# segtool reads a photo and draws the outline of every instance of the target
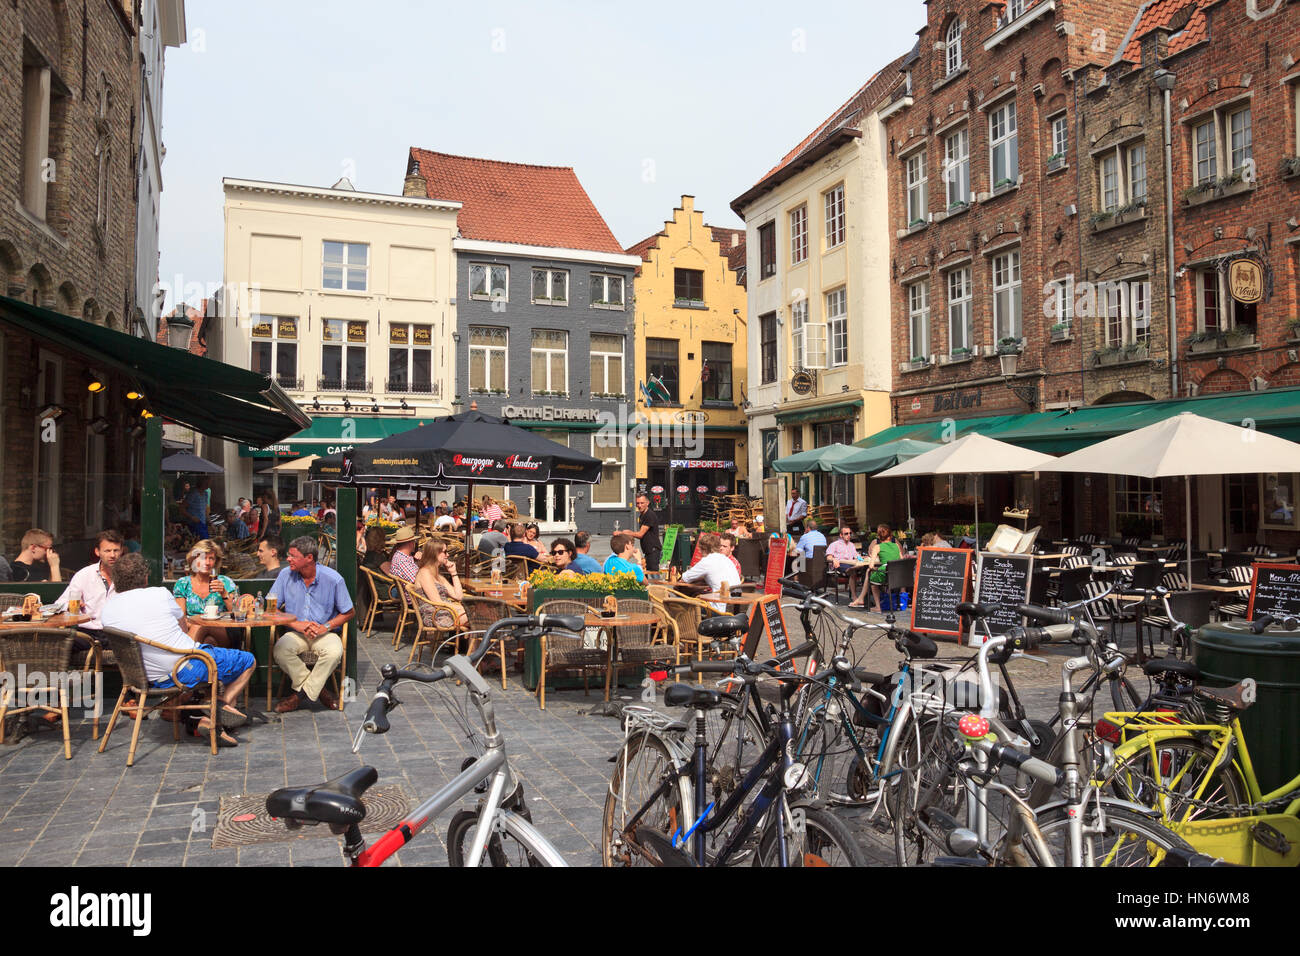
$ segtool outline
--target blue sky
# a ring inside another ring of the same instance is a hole
[[[168,52],[164,87],[161,282],[220,282],[222,271],[222,176],[328,186],[347,173],[359,190],[400,193],[409,146],[509,161],[571,166],[624,247],[660,229],[683,194],[692,194],[711,225],[740,226],[728,205],[883,65],[910,48],[926,14],[922,0],[808,3],[664,0],[658,3],[534,2],[417,3],[412,0],[253,2],[245,0],[191,0],[187,4],[188,45]]]

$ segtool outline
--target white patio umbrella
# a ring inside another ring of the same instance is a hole
[[[313,455],[303,457],[285,462],[274,466],[270,470],[274,472],[309,472],[312,464],[318,460],[319,456]]]
[[[1194,475],[1218,475],[1300,471],[1300,444],[1257,431],[1184,412],[1159,422],[1092,445],[1057,459],[1039,469],[1043,471],[1132,475],[1149,478],[1184,477],[1185,487],[1187,574],[1191,581],[1191,518],[1190,477]]]
[[[975,475],[1043,471],[1043,465],[1057,462],[1052,456],[986,437],[976,432],[972,432],[957,440],[942,444],[937,448],[879,473],[876,478],[936,475],[969,474]],[[975,550],[979,549],[978,526],[978,486],[975,496]]]

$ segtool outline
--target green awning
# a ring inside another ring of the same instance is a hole
[[[853,417],[858,409],[862,408],[864,402],[859,399],[849,402],[795,411],[780,413],[776,414],[776,424],[781,425],[786,425],[812,422],[839,421]]]
[[[309,427],[292,435],[284,441],[262,446],[240,443],[239,456],[259,459],[290,459],[314,455],[334,455],[350,449],[357,445],[371,442],[428,424],[433,418],[375,417],[354,416],[319,416],[312,419]]]
[[[812,449],[774,460],[771,464],[773,470],[785,473],[830,472],[834,463],[852,455],[859,450],[852,446],[839,443]]]
[[[1082,407],[1073,411],[1056,411],[950,420],[954,426],[953,432],[945,435],[946,421],[939,421],[893,426],[854,443],[866,449],[902,438],[936,442],[958,438],[974,431],[1007,442],[1047,453],[1067,453],[1187,411],[1209,418],[1247,427],[1293,441],[1300,441],[1300,386],[1252,392],[1210,395],[1189,398]]]
[[[0,321],[12,328],[80,356],[87,364],[102,372],[114,371],[126,377],[144,397],[146,409],[163,418],[183,424],[207,435],[259,445],[271,444],[310,425],[312,420],[274,383],[265,376],[9,298],[0,295]]]

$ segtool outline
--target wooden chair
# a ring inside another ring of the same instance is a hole
[[[105,627],[102,636],[112,651],[122,676],[122,688],[97,752],[104,753],[120,714],[135,719],[126,765],[132,766],[138,745],[142,721],[148,713],[165,707],[170,712],[174,741],[180,738],[180,711],[191,711],[205,714],[210,720],[210,748],[213,755],[218,752],[217,737],[221,732],[218,710],[220,687],[217,677],[217,667],[211,655],[197,648],[184,652],[117,629]],[[177,656],[170,675],[174,686],[169,688],[154,688],[148,680],[141,650],[143,644]],[[188,690],[175,679],[178,671],[188,660],[199,660],[206,668],[207,679],[189,690],[207,690],[207,701],[179,705],[174,701]],[[159,697],[157,703],[149,704],[150,695]]]
[[[504,602],[497,599],[471,596],[467,595],[461,602],[467,614],[469,630],[457,636],[461,639],[471,638],[476,639],[485,633],[491,624],[510,616],[513,612],[511,607]],[[496,645],[495,652],[499,655],[501,671],[501,684],[503,690],[507,689],[505,638],[495,637],[492,642]],[[469,640],[466,653],[473,653],[475,640]],[[495,650],[490,647],[484,657],[484,662]]]
[[[349,622],[344,623],[339,633],[342,644],[342,654],[339,663],[331,677],[334,683],[334,691],[340,711],[344,707],[343,690],[343,677],[346,673]],[[278,669],[273,657],[274,641],[268,649],[267,709],[271,709],[272,699],[272,668]],[[299,657],[308,668],[314,667],[318,659],[317,653],[310,648],[300,653]],[[286,676],[282,671],[277,696],[283,696]]]
[[[603,670],[608,665],[608,652],[604,648],[587,646],[588,634],[570,636],[567,632],[557,631],[540,637],[540,671],[537,691],[541,710],[545,710],[546,678],[549,671],[581,671],[584,682],[584,694],[589,693],[589,676],[592,669]],[[538,613],[564,615],[568,614],[585,615],[591,612],[602,598],[594,597],[591,604],[578,600],[559,600],[547,602],[537,609]]]
[[[405,614],[405,604],[401,599],[397,582],[394,578],[362,565],[358,568],[362,573],[369,598],[366,615],[361,627],[366,637],[370,637],[376,616],[393,611],[398,612],[401,617]]]
[[[421,647],[427,646],[431,647],[431,659],[436,658],[437,648],[451,639],[460,631],[460,626],[457,622],[448,628],[441,628],[432,623],[425,623],[424,610],[428,608],[430,621],[436,621],[439,610],[452,614],[452,620],[456,621],[458,616],[455,608],[448,604],[430,598],[413,584],[402,582],[402,588],[411,610],[410,619],[417,630],[407,663],[408,667],[422,657]]]
[[[714,643],[712,639],[701,635],[698,628],[702,620],[717,613],[711,605],[668,589],[668,594],[651,595],[651,601],[659,606],[672,626],[672,642],[675,646],[675,661],[679,666],[685,659],[706,660]],[[736,656],[736,652],[727,647],[719,650],[719,656]],[[703,676],[699,675],[696,682],[702,682]]]
[[[1177,619],[1195,630],[1209,623],[1215,593],[1206,591],[1182,591],[1169,594],[1170,608]],[[1190,647],[1184,647],[1180,642],[1174,643],[1172,633],[1172,620],[1163,614],[1145,616],[1142,621],[1143,634],[1150,640],[1151,656],[1155,656],[1155,632],[1169,633],[1175,654],[1182,658],[1190,651]]]
[[[71,759],[67,688],[66,684],[43,680],[36,686],[29,680],[19,687],[18,674],[45,675],[68,675],[72,669],[73,637],[63,629],[34,627],[0,632],[0,669],[9,677],[0,688],[0,744],[4,744],[4,723],[7,716],[25,714],[32,711],[58,714],[61,719],[65,759]],[[17,695],[22,695],[30,700],[34,695],[44,695],[50,703],[27,703],[22,706],[10,706],[17,703]],[[52,697],[57,693],[57,705]]]
[[[618,602],[619,614],[640,615],[654,615],[659,618],[656,624],[636,627],[619,627],[617,638],[617,655],[611,666],[608,679],[617,688],[621,671],[625,668],[642,667],[652,662],[667,660],[669,655],[676,656],[676,648],[668,646],[668,639],[675,634],[664,610],[648,599],[622,598]]]

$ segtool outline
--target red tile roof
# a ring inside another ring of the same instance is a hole
[[[1159,26],[1176,30],[1169,38],[1168,55],[1176,54],[1206,39],[1208,35],[1208,23],[1205,10],[1218,0],[1154,0],[1139,11],[1133,27],[1130,40],[1118,58],[1139,65],[1141,61],[1141,39]]]
[[[464,238],[620,254],[623,249],[581,185],[572,168],[522,164],[457,156],[411,147],[408,169],[418,162],[420,175],[425,181],[429,197],[462,202],[457,222],[460,234]]]
[[[640,257],[644,261],[648,261],[649,251],[657,245],[658,239],[666,235],[666,232],[660,231],[625,249],[626,254]]]

